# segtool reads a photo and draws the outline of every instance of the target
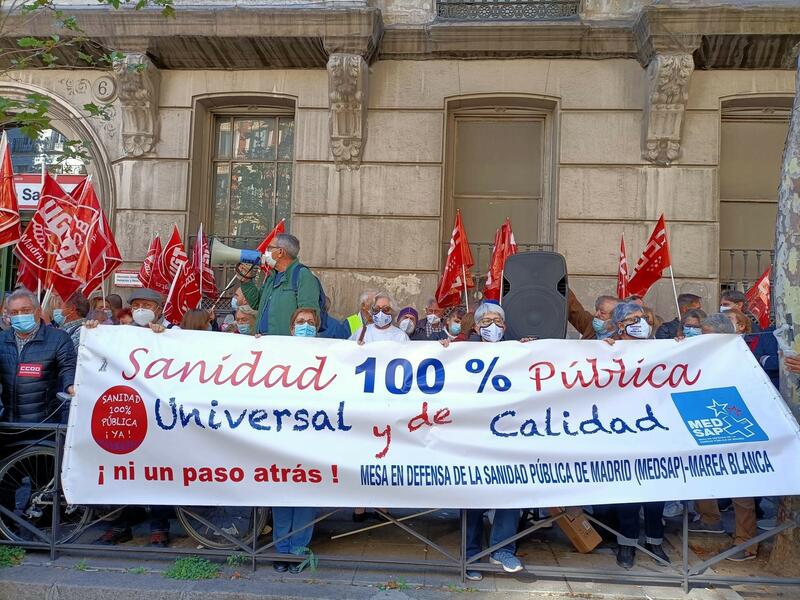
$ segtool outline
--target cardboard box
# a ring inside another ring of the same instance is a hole
[[[602,541],[602,538],[594,528],[582,509],[575,507],[569,508],[552,508],[548,509],[551,516],[563,511],[564,513],[556,522],[560,528],[570,540],[577,551],[583,553],[588,553],[595,549]]]

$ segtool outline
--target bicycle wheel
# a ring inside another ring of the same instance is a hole
[[[48,536],[52,536],[52,512],[55,495],[55,478],[61,474],[55,474],[55,449],[48,446],[31,446],[12,455],[5,460],[0,467],[0,504]],[[67,504],[62,491],[59,498],[60,506],[60,518],[57,543],[66,543],[78,535],[91,518],[91,509],[87,506]],[[0,532],[8,539],[14,541],[41,541],[43,540],[5,514],[0,513]]]
[[[177,517],[187,534],[199,543],[206,547],[216,549],[236,549],[238,546],[198,519],[199,517],[211,524],[216,528],[247,545],[252,545],[254,533],[260,534],[267,522],[269,508],[257,508],[254,525],[254,512],[252,507],[186,506],[188,507],[175,507]]]

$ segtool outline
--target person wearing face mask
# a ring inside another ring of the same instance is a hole
[[[71,337],[76,353],[79,345],[81,330],[87,319],[89,308],[89,302],[81,292],[75,292],[67,301],[62,303],[59,298],[55,302],[56,308],[53,309],[52,321],[61,329],[65,331]]]
[[[444,325],[444,330],[449,341],[467,341],[469,332],[464,326],[464,318],[467,312],[461,307],[452,307],[445,310],[443,315]]]
[[[737,309],[746,315],[751,322],[751,333],[756,334],[761,333],[761,327],[757,317],[749,312],[745,294],[737,290],[726,290],[722,292],[720,299],[720,312],[724,313],[732,309]]]
[[[398,314],[397,319],[398,327],[410,337],[416,329],[418,318],[418,312],[412,307],[404,307]]]
[[[678,296],[677,301],[680,314],[679,317],[664,323],[658,328],[655,335],[656,339],[673,339],[682,334],[680,325],[683,317],[689,310],[701,310],[701,297],[694,294],[685,293]]]
[[[442,321],[443,309],[440,308],[435,298],[430,298],[426,304],[424,320],[419,322],[416,329],[411,336],[411,339],[417,341],[438,341],[447,338]]]
[[[40,304],[35,294],[22,287],[8,295],[5,309],[10,319],[11,327],[0,335],[0,379],[2,406],[2,420],[12,422],[35,423],[61,420],[62,414],[56,394],[62,392],[74,394],[73,384],[76,366],[76,353],[69,335],[63,331],[43,324]]]
[[[595,306],[595,312],[592,321],[592,330],[594,334],[594,339],[602,340],[611,337],[613,334],[610,323],[611,314],[619,301],[616,297],[605,295],[601,295],[596,299]],[[592,339],[592,336],[583,335],[583,339]]]
[[[663,548],[664,526],[662,518],[665,502],[632,503],[615,505],[618,521],[618,544],[616,561],[619,566],[628,569],[633,567],[635,560],[635,546],[638,542],[640,530],[639,516],[640,508],[644,507],[644,517],[646,549],[666,562],[671,562]],[[616,340],[637,341],[652,339],[654,331],[652,322],[653,317],[639,304],[631,302],[621,302],[615,308],[610,318],[614,335],[604,341],[613,346]]]
[[[699,309],[691,309],[684,313],[681,319],[681,330],[684,337],[689,338],[698,336],[702,334],[701,323],[707,316],[703,310]]]
[[[255,320],[258,313],[248,305],[245,304],[239,307],[235,314],[235,319],[234,323],[235,327],[234,332],[244,335],[253,335],[255,331]]]
[[[249,305],[242,291],[241,286],[235,290],[233,297],[231,299],[231,307],[233,311],[237,311],[240,307],[249,306]]]
[[[309,268],[299,262],[300,242],[295,236],[288,234],[278,234],[263,255],[264,263],[272,268],[260,289],[253,280],[259,270],[244,269],[244,264],[238,271],[244,282],[241,287],[242,292],[249,305],[258,311],[256,322],[256,332],[262,335],[291,335],[291,316],[296,309],[303,306],[320,306],[321,286],[319,281]]]
[[[356,341],[361,345],[371,342],[380,341],[387,341],[408,342],[409,338],[406,333],[393,324],[396,311],[394,299],[387,293],[379,291],[375,297],[375,301],[370,311],[372,323],[362,327],[352,334],[349,339]]]
[[[273,538],[277,552],[288,555],[303,556],[309,554],[309,546],[313,533],[313,524],[316,514],[316,509],[312,507],[297,507],[276,506],[272,508],[273,524]],[[298,308],[291,316],[291,336],[305,338],[313,338],[317,336],[319,323],[316,308]],[[287,571],[293,574],[299,574],[308,563],[304,560],[296,562],[277,561],[273,562],[273,568],[278,572],[283,573]]]
[[[347,317],[343,322],[343,326],[348,338],[354,334],[359,328],[372,322],[372,317],[370,311],[375,301],[375,296],[379,290],[368,289],[361,292],[358,299],[359,311]]]

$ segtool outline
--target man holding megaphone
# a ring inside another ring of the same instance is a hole
[[[288,234],[278,234],[260,257],[253,251],[242,250],[232,253],[238,263],[237,271],[243,282],[241,289],[250,306],[258,311],[255,333],[266,335],[291,335],[291,315],[299,308],[311,308],[320,313],[321,286],[318,279],[309,268],[299,262],[300,242],[295,236]],[[252,267],[254,262],[260,262],[271,267],[269,274],[260,289],[254,281],[259,270]],[[217,253],[212,259],[227,262],[228,256]]]

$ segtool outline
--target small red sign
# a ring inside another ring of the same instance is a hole
[[[34,378],[41,378],[43,368],[42,364],[34,363],[23,363],[19,365],[18,375],[19,377]]]

